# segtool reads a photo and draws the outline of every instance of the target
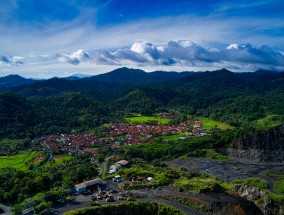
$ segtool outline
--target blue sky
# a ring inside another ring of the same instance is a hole
[[[284,7],[283,0],[198,0],[165,0],[161,1],[145,0],[72,0],[67,1],[59,0],[48,1],[44,0],[2,0],[0,4],[0,76],[11,74],[17,74],[28,77],[46,78],[54,76],[67,76],[75,73],[96,74],[106,72],[119,67],[124,66],[143,69],[147,71],[162,70],[192,71],[211,70],[225,67],[234,71],[253,71],[261,68],[265,69],[284,70]]]

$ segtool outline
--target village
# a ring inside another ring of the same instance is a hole
[[[176,138],[182,139],[189,138],[206,136],[208,133],[205,128],[203,128],[201,121],[196,119],[191,119],[181,123],[177,125],[172,125],[168,124],[162,125],[156,124],[154,125],[145,123],[141,124],[135,124],[123,122],[119,123],[110,123],[110,131],[106,133],[105,137],[100,137],[96,134],[81,133],[79,134],[57,134],[47,135],[40,138],[40,141],[50,150],[60,150],[69,155],[78,154],[83,154],[87,152],[92,154],[96,154],[96,149],[95,151],[94,146],[109,146],[113,150],[119,149],[123,145],[133,145],[152,142],[155,142],[155,138],[162,137],[169,137],[173,135],[182,134],[184,135]],[[157,118],[167,117],[167,118],[171,119],[173,118],[172,114],[168,113],[162,113]]]

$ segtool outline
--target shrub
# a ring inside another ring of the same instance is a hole
[[[280,194],[276,194],[271,192],[268,192],[268,197],[269,197],[275,201],[277,202],[284,203],[284,196]]]
[[[222,188],[222,187],[216,179],[212,178],[199,178],[201,177],[189,179],[182,177],[184,178],[179,179],[175,184],[175,186],[181,189],[188,190],[205,193],[212,192],[217,192],[223,189]]]
[[[280,193],[284,193],[284,180],[280,180],[280,181],[275,182],[273,186],[274,191]]]
[[[255,187],[261,189],[266,189],[268,188],[268,184],[267,181],[264,180],[259,178],[248,178],[244,179],[236,179],[232,181],[233,183],[238,184],[243,184],[247,185],[251,187]]]
[[[144,202],[124,202],[126,203],[116,204],[112,204],[93,207],[79,209],[67,212],[65,215],[94,215],[98,214],[102,215],[106,214],[111,215],[113,214],[118,215],[130,214],[141,215],[147,214],[148,215],[184,215],[184,213],[173,207],[162,203]]]
[[[134,165],[130,168],[123,168],[116,172],[125,178],[132,178],[130,177],[140,178],[153,177],[154,181],[150,183],[135,184],[131,184],[129,187],[133,189],[146,187],[150,188],[153,186],[157,186],[166,185],[170,183],[175,176],[172,170],[168,169],[164,167],[156,167],[143,164],[137,164],[139,165]]]
[[[93,206],[98,206],[101,205],[97,202],[91,202],[89,203]]]

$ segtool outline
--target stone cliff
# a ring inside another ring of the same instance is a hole
[[[232,144],[232,148],[227,151],[229,155],[236,157],[244,158],[255,161],[279,162],[284,162],[284,125],[282,125],[266,130],[258,130],[252,129],[248,131],[245,135],[235,140]]]
[[[239,195],[249,201],[254,203],[261,211],[264,215],[283,215],[284,213],[284,202],[280,201],[272,200],[274,199],[270,198],[266,191],[260,190],[259,188],[251,187],[250,187],[246,185],[240,185],[235,188]]]

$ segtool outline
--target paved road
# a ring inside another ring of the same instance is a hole
[[[0,205],[0,206],[5,212],[0,215],[10,215],[11,213],[11,208],[8,206],[1,204]]]

